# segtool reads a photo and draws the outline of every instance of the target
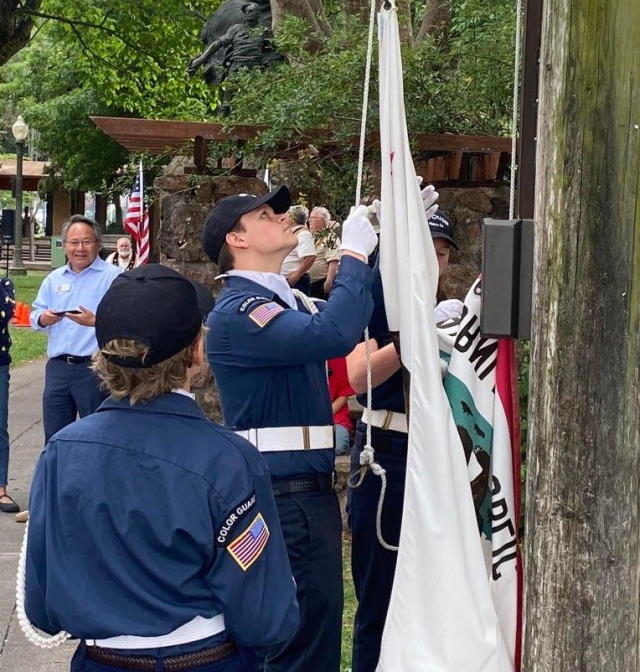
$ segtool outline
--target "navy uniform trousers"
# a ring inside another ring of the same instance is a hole
[[[293,575],[297,585],[297,596],[300,612],[300,626],[292,639],[283,646],[271,647],[264,653],[264,672],[329,672],[340,670],[340,656],[343,602],[342,557],[341,539],[342,521],[337,498],[334,491],[329,489],[320,491],[278,495],[275,499]]]
[[[60,359],[50,358],[46,364],[45,385],[43,396],[43,421],[46,444],[57,431],[74,422],[78,416],[82,418],[95,412],[102,402],[108,395],[100,389],[98,379],[89,367],[90,362],[76,363],[69,363]]]
[[[375,672],[380,654],[380,645],[392,588],[398,552],[386,550],[378,541],[376,529],[376,516],[381,487],[381,478],[368,471],[361,485],[350,490],[349,520],[352,533],[352,573],[358,605],[355,618],[353,640],[352,672]],[[387,484],[381,520],[383,539],[389,544],[397,546],[399,542],[406,472],[407,448],[407,434],[372,427],[372,445],[375,451],[375,460],[386,470]],[[357,427],[351,462],[351,473],[359,468],[359,455],[365,444],[365,425],[360,422]]]

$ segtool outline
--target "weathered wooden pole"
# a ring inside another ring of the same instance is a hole
[[[636,0],[545,0],[540,69],[536,215],[537,223],[535,300],[530,390],[526,533],[526,615],[523,670],[530,672],[637,672],[640,668],[640,382],[640,2]]]

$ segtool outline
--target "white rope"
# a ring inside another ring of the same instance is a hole
[[[397,551],[397,547],[387,543],[383,538],[381,520],[383,507],[387,484],[386,471],[380,464],[375,461],[375,452],[371,442],[371,426],[370,421],[372,406],[372,383],[371,356],[369,340],[369,331],[367,327],[364,332],[365,342],[366,374],[367,384],[367,402],[368,416],[366,424],[365,445],[359,456],[360,468],[349,476],[348,486],[354,489],[360,487],[366,475],[367,470],[371,469],[372,473],[381,478],[381,489],[377,507],[376,524],[377,539],[386,550]],[[362,179],[364,166],[364,149],[368,106],[371,64],[372,60],[376,2],[371,0],[370,9],[369,26],[362,109],[357,179],[355,205],[359,205],[361,198]]]
[[[375,18],[376,0],[371,0],[369,22],[367,49],[364,83],[363,86],[363,97],[361,121],[359,150],[357,180],[355,200],[356,207],[360,204],[361,196],[362,179],[364,163],[364,150],[369,94],[370,76],[373,48],[373,41]]]
[[[25,610],[26,561],[29,523],[28,520],[25,525],[25,529],[21,549],[16,580],[16,609],[19,623],[22,631],[26,638],[33,644],[41,648],[48,649],[58,647],[71,637],[69,633],[61,631],[54,635],[48,635],[41,632],[34,627],[29,620]]]
[[[516,0],[516,17],[515,40],[514,74],[511,129],[512,137],[511,166],[511,176],[509,210],[509,219],[513,219],[515,215],[515,200],[518,164],[517,155],[517,148],[519,113],[519,102],[520,78],[522,63],[521,33],[522,17],[522,0]]]

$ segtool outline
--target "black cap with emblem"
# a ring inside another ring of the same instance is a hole
[[[452,225],[448,218],[443,212],[439,210],[428,220],[429,227],[432,239],[443,238],[449,242],[457,251],[459,248],[453,237],[453,230]]]
[[[220,250],[225,241],[227,233],[232,229],[241,216],[265,204],[271,206],[276,214],[286,213],[291,204],[291,198],[289,190],[286,186],[281,186],[265,196],[259,197],[248,194],[242,194],[226,197],[220,200],[208,215],[205,221],[202,238],[203,248],[211,260],[217,263]]]
[[[191,281],[176,271],[160,264],[147,264],[122,274],[115,279],[99,304],[96,313],[95,330],[99,348],[104,348],[110,341],[120,339],[136,341],[148,347],[151,352],[142,359],[104,354],[107,359],[120,366],[134,368],[147,368],[168,359],[193,343],[201,329],[204,307],[200,307],[196,289]]]

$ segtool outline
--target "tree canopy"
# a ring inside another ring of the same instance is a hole
[[[93,114],[174,119],[217,120],[222,89],[232,101],[229,122],[266,124],[268,128],[249,149],[264,162],[275,145],[310,127],[330,128],[338,139],[358,132],[366,45],[366,5],[360,0],[278,0],[273,4],[277,43],[287,61],[264,70],[254,69],[236,73],[219,87],[209,88],[200,77],[187,78],[186,65],[201,49],[199,34],[204,21],[220,3],[203,0],[92,0],[43,0],[39,3],[22,4],[17,16],[34,22],[29,43],[0,69],[0,97],[5,128],[20,112],[39,133],[39,147],[59,167],[66,186],[99,190],[127,160],[126,152],[95,128],[87,116]],[[514,9],[513,0],[404,0],[398,4],[403,19],[406,104],[411,132],[506,133],[510,119]],[[373,78],[370,102],[371,125],[377,121],[377,85]],[[344,158],[337,155],[320,159],[308,156],[335,171]]]

